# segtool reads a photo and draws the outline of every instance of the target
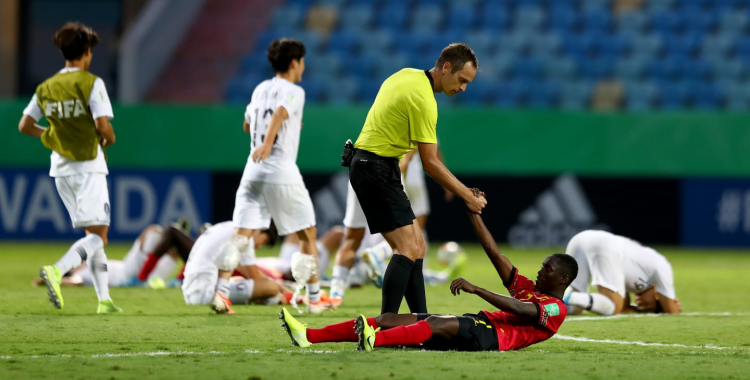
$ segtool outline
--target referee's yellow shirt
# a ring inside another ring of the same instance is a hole
[[[361,132],[355,144],[355,148],[365,150],[384,157],[396,157],[400,159],[407,153],[417,148],[417,143],[437,143],[436,128],[438,116],[437,105],[433,90],[432,78],[427,71],[407,68],[394,74],[384,81],[368,114]]]

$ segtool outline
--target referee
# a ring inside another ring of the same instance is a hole
[[[430,70],[404,69],[394,74],[384,81],[368,114],[361,132],[354,146],[355,150],[350,165],[350,182],[357,196],[372,234],[381,233],[392,248],[394,254],[384,274],[381,313],[397,313],[404,296],[412,313],[427,313],[423,272],[423,261],[426,247],[420,229],[402,185],[399,160],[409,152],[418,149],[424,170],[444,188],[462,198],[471,212],[479,214],[487,202],[483,196],[476,197],[472,191],[457,180],[438,158],[436,128],[438,113],[434,93],[443,92],[449,96],[465,91],[468,84],[474,80],[478,66],[476,55],[468,45],[461,43],[454,43],[444,48],[434,67]]]

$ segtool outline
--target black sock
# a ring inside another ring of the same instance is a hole
[[[423,271],[423,259],[417,259],[414,263],[406,290],[404,296],[405,297],[411,313],[427,313],[425,290]]]
[[[384,274],[382,292],[382,299],[381,314],[390,313],[398,313],[399,309],[407,287],[414,262],[405,256],[401,255],[393,255],[388,265]]]

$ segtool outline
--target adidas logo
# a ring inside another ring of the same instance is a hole
[[[513,248],[546,247],[564,247],[572,237],[579,232],[589,229],[610,230],[606,224],[597,223],[597,217],[577,179],[571,175],[562,175],[554,180],[552,188],[545,191],[537,197],[535,204],[527,208],[519,215],[518,222],[512,226],[508,233],[508,242]]]

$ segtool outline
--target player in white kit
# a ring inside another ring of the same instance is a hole
[[[97,313],[103,314],[123,311],[112,302],[109,292],[106,254],[103,249],[107,244],[107,237],[110,220],[110,207],[106,177],[108,172],[104,149],[116,142],[111,122],[113,112],[103,80],[88,72],[93,57],[92,50],[99,42],[99,37],[93,30],[78,22],[70,22],[55,33],[53,40],[65,59],[65,67],[37,87],[35,94],[25,110],[19,124],[19,132],[40,139],[43,145],[52,151],[51,158],[50,176],[55,178],[55,185],[75,228],[83,228],[87,236],[76,241],[64,255],[53,265],[44,266],[40,271],[40,276],[47,287],[49,299],[54,307],[61,309],[64,304],[60,288],[63,274],[86,262],[92,271],[95,289],[99,302]],[[44,128],[35,123],[45,117],[50,127]]]
[[[185,268],[182,289],[185,302],[189,305],[206,305],[211,303],[215,295],[218,280],[216,275],[218,269],[215,264],[222,248],[233,235],[235,228],[233,222],[228,221],[213,225],[204,232],[195,242],[189,254]],[[243,264],[237,269],[244,274],[245,279],[238,282],[229,283],[227,298],[232,304],[247,304],[253,301],[273,298],[284,292],[283,287],[260,272],[255,264]],[[234,314],[233,310],[228,306],[226,313]]]
[[[566,247],[566,254],[573,256],[578,263],[579,269],[577,278],[572,282],[563,300],[572,309],[568,314],[580,314],[584,309],[603,315],[612,315],[625,312],[649,312],[680,313],[680,307],[675,291],[672,267],[665,257],[654,250],[628,238],[597,230],[588,230],[579,233],[572,238]],[[630,294],[636,295],[636,306],[630,306]],[[589,293],[589,280],[598,293]]]
[[[229,277],[240,262],[244,265],[255,264],[256,260],[252,236],[256,230],[269,228],[272,218],[280,235],[296,234],[300,241],[300,253],[293,256],[291,268],[297,283],[306,283],[307,311],[315,313],[330,309],[330,304],[322,301],[317,266],[316,227],[313,205],[296,162],[298,152],[305,95],[304,90],[296,84],[301,81],[305,66],[304,62],[305,46],[297,40],[282,38],[272,42],[268,49],[268,59],[277,76],[260,83],[254,90],[251,101],[245,111],[244,131],[251,134],[251,150],[237,194],[233,219],[235,230],[231,237],[222,248],[216,262],[219,272],[219,278],[211,306],[218,314],[229,311]]]

